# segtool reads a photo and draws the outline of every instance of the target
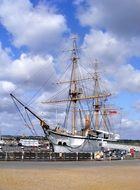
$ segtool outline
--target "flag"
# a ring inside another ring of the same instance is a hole
[[[116,110],[114,110],[107,112],[111,115],[114,115],[118,113]]]

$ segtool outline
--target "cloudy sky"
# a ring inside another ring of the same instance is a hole
[[[9,95],[12,92],[27,103],[32,101],[36,102],[39,114],[46,117],[46,108],[39,102],[52,94],[55,88],[51,88],[52,80],[57,80],[58,76],[63,69],[59,65],[66,66],[62,60],[68,60],[68,54],[64,55],[63,50],[70,49],[71,45],[70,39],[75,33],[78,37],[78,46],[82,48],[81,56],[86,63],[97,58],[100,63],[100,71],[102,72],[113,95],[112,102],[122,109],[119,131],[122,138],[136,139],[140,139],[140,23],[140,0],[116,0],[118,1],[110,0],[75,0],[71,1],[67,0],[16,0],[13,4],[13,0],[0,0],[0,90],[0,97],[1,101],[0,108],[0,133],[17,135],[22,134],[30,134],[29,130],[25,128],[24,124],[18,114]],[[38,93],[38,100],[33,100],[33,98]],[[49,114],[53,116],[51,109],[48,105],[49,110]],[[37,133],[42,134],[40,127]],[[51,116],[46,120],[50,121]],[[44,86],[43,90],[39,87]],[[44,82],[47,81],[47,86]]]

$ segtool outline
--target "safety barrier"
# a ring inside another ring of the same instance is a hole
[[[57,153],[45,151],[24,151],[20,152],[0,152],[0,161],[21,161],[19,160],[28,161],[60,161],[69,161],[92,160],[94,159],[94,154],[92,153]]]
[[[81,161],[98,160],[102,160],[113,159],[111,160],[118,159],[122,159],[122,157],[118,156],[119,157],[111,157],[105,154],[99,152],[93,153],[57,153],[45,151],[16,151],[12,152],[2,151],[0,153],[0,161]],[[140,159],[140,152],[136,152],[133,158],[131,155],[125,155],[123,158],[124,159]],[[98,155],[102,155],[101,157]]]

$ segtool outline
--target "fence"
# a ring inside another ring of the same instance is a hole
[[[24,151],[20,152],[0,152],[0,160],[10,161],[21,161],[19,160],[27,161],[25,160],[29,161],[31,160],[38,161],[68,161],[85,160],[93,160],[94,158],[94,154],[92,153],[57,153],[44,151],[42,152]]]
[[[122,158],[123,157],[117,156],[113,156],[111,157],[105,154],[97,159],[96,158],[96,154],[91,152],[92,153],[57,153],[45,151],[31,151],[9,152],[5,151],[1,152],[0,153],[0,161],[83,161],[95,160],[100,160],[113,159],[111,160],[118,159],[122,159]],[[125,155],[123,158],[123,159],[135,159],[134,158],[140,159],[140,153],[138,152],[136,152],[133,158],[131,155]]]

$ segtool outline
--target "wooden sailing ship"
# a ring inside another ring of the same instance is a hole
[[[59,81],[59,84],[69,84],[69,86],[67,94],[67,98],[44,101],[43,104],[56,104],[63,103],[67,105],[65,114],[64,121],[61,127],[57,126],[54,128],[42,119],[37,115],[30,109],[20,101],[12,94],[11,95],[14,101],[18,101],[25,109],[31,113],[38,119],[43,130],[51,145],[54,152],[92,152],[99,151],[109,143],[111,144],[119,138],[119,135],[112,132],[110,126],[110,122],[108,116],[109,111],[115,114],[116,110],[108,106],[108,104],[106,108],[107,97],[108,98],[112,95],[106,91],[102,91],[100,87],[100,79],[99,74],[97,71],[97,61],[96,66],[93,74],[88,74],[88,76],[82,78],[78,71],[79,64],[78,49],[76,43],[76,38],[74,38],[73,42],[71,62],[71,68],[70,79],[65,81]],[[88,89],[89,83],[92,88]],[[84,85],[87,87],[84,89]]]

